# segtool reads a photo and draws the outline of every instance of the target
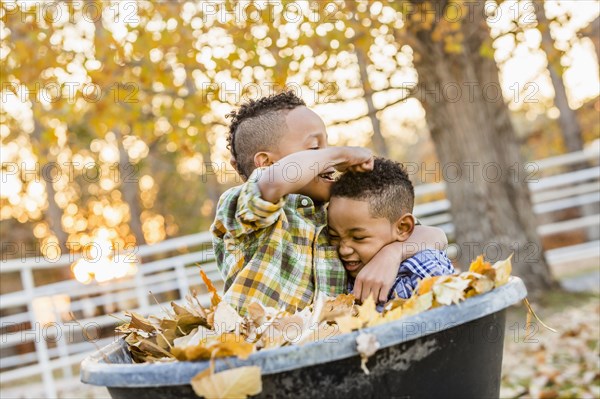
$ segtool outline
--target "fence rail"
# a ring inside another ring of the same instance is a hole
[[[208,303],[209,299],[201,284],[197,264],[201,263],[203,268],[214,281],[220,280],[210,244],[210,233],[205,232],[167,240],[157,244],[141,246],[136,254],[142,259],[135,276],[101,283],[82,284],[72,279],[43,285],[36,285],[35,274],[49,269],[68,268],[78,258],[64,255],[54,262],[39,258],[3,260],[0,264],[0,274],[2,278],[19,276],[20,288],[0,296],[0,331],[1,343],[0,386],[4,394],[20,383],[27,383],[27,395],[33,397],[56,397],[62,389],[77,380],[76,369],[81,360],[96,348],[83,337],[82,329],[108,330],[115,326],[117,320],[108,314],[119,315],[121,310],[134,310],[141,313],[159,313],[162,308],[169,308],[169,301],[183,299],[191,287],[198,290],[201,302]],[[587,241],[546,251],[545,255],[549,263],[554,264],[600,257],[600,242],[595,235],[600,226],[600,168],[598,164],[600,149],[597,141],[595,146],[582,151],[544,159],[534,162],[541,176],[529,183],[535,212],[544,221],[537,230],[543,236],[582,230],[588,232]],[[450,202],[443,198],[447,183],[434,183],[415,186],[416,204],[414,212],[425,224],[439,226],[452,238],[454,230],[450,213]],[[553,220],[549,215],[570,209],[580,209],[579,215],[565,220]],[[96,345],[103,346],[114,338],[109,336],[96,341]],[[70,320],[69,311],[79,315],[77,323]],[[188,251],[182,254],[168,256],[176,251]]]

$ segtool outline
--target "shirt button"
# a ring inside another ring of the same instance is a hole
[[[302,199],[301,201],[301,205],[303,206],[307,206],[308,204],[308,200],[306,199]]]

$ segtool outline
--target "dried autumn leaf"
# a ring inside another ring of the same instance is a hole
[[[401,308],[406,301],[406,299],[405,298],[395,297],[397,298],[391,300],[386,303],[384,307],[384,311],[388,312],[400,307]]]
[[[375,302],[371,294],[362,304],[357,307],[358,311],[357,319],[363,324],[367,324],[372,321],[380,317],[380,313],[377,311]]]
[[[156,328],[149,320],[138,314],[133,312],[129,313],[131,320],[129,324],[129,328],[132,328],[142,330],[151,333],[156,331]]]
[[[430,276],[419,281],[416,291],[417,291],[419,295],[422,295],[428,293],[426,292],[430,292],[436,280],[440,278],[442,276]]]
[[[379,349],[380,345],[376,338],[375,334],[369,334],[361,333],[356,337],[357,346],[357,350],[361,357],[361,367],[365,374],[370,375],[369,371],[366,365],[368,358],[374,354]]]
[[[246,359],[250,354],[254,352],[254,345],[243,340],[241,336],[234,334],[225,334],[203,340],[198,345],[183,347],[176,347],[172,349],[172,353],[179,359],[192,361],[197,360],[232,356],[236,356],[242,359]]]
[[[469,281],[469,286],[473,289],[474,293],[467,292],[466,298],[472,296],[476,294],[481,294],[489,291],[494,288],[494,281],[485,275],[473,272],[464,272],[459,275],[459,277],[468,281]]]
[[[483,255],[480,255],[470,264],[469,271],[470,272],[478,273],[483,275],[486,271],[492,268],[491,264],[488,262],[484,261],[484,259]]]
[[[348,316],[336,317],[335,321],[339,328],[341,334],[352,332],[351,331],[359,329],[363,327],[363,322],[359,319],[350,315],[346,315]]]
[[[213,330],[210,330],[202,326],[198,326],[198,327],[194,329],[187,335],[177,338],[175,338],[173,342],[174,346],[183,348],[187,346],[194,346],[199,344],[203,340],[212,335],[217,335]]]
[[[322,313],[319,321],[331,321],[338,317],[352,314],[354,305],[355,299],[354,295],[350,294],[342,294],[334,298],[327,299],[324,305]]]
[[[247,359],[254,351],[254,345],[243,340],[243,338],[235,334],[224,334],[219,337],[219,342],[216,344],[210,347],[213,352],[215,357],[219,357],[236,356],[241,359]]]
[[[433,304],[433,292],[429,290],[426,294],[413,296],[406,301],[402,307],[402,315],[403,317],[412,315],[420,313],[427,310],[431,308]]]
[[[476,260],[472,262],[470,266],[469,271],[475,273],[485,276],[491,280],[494,281],[496,275],[496,271],[489,262],[485,261],[482,254],[476,258]]]
[[[251,395],[258,395],[262,390],[261,369],[257,366],[248,366],[228,370],[212,374],[206,370],[196,375],[191,381],[192,388],[197,395],[209,399],[240,398],[244,399]]]
[[[510,277],[512,270],[512,264],[511,262],[512,254],[505,260],[496,262],[493,267],[496,272],[495,280],[494,281],[495,287],[497,287],[507,283]]]
[[[202,318],[195,316],[191,314],[188,314],[177,316],[177,330],[184,334],[188,334],[195,328],[202,325],[209,326],[206,320]]]
[[[266,349],[280,347],[287,341],[282,331],[276,328],[271,322],[261,335],[259,340],[261,348]]]
[[[200,275],[206,286],[211,295],[211,302],[212,306],[216,306],[221,302],[221,298],[218,294],[218,292],[216,288],[208,277],[202,269],[200,269]]]
[[[274,327],[281,331],[284,337],[285,341],[294,342],[299,339],[302,334],[307,326],[304,325],[304,321],[300,315],[294,315],[284,316],[277,320]]]
[[[181,306],[176,303],[172,301],[171,304],[171,306],[176,315],[180,315],[191,314],[191,313],[188,309],[183,306]]]
[[[243,321],[243,319],[232,306],[225,302],[220,302],[217,306],[214,313],[213,318],[213,326],[215,330],[218,333],[230,332],[240,328]]]
[[[247,309],[248,313],[248,315],[253,322],[257,325],[263,324],[266,313],[265,307],[261,304],[257,302],[254,302],[249,305]]]
[[[449,305],[453,303],[457,303],[464,298],[464,291],[469,285],[469,281],[455,276],[445,276],[437,280],[433,287],[433,292],[435,296],[435,300],[440,304],[445,305]]]

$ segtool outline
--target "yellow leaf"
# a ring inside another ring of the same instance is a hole
[[[403,311],[403,307],[399,306],[388,311],[384,314],[383,319],[385,322],[392,321],[399,319],[404,316]]]
[[[417,291],[419,295],[421,295],[426,294],[426,293],[431,291],[432,287],[436,280],[440,278],[442,276],[431,276],[421,280],[418,284]]]
[[[469,271],[470,272],[478,273],[484,275],[485,271],[491,269],[491,265],[489,262],[485,262],[484,259],[483,255],[480,255],[470,264]]]
[[[211,295],[211,302],[212,306],[216,306],[221,302],[221,298],[218,294],[218,292],[216,288],[212,283],[212,282],[204,272],[201,268],[200,270],[200,274],[207,288]]]
[[[257,366],[249,366],[232,369],[217,373],[211,374],[204,371],[196,375],[191,382],[192,387],[197,395],[209,399],[234,398],[246,398],[250,395],[258,395],[262,390],[261,369]]]
[[[495,287],[497,287],[507,283],[509,278],[512,271],[512,264],[511,262],[512,254],[505,260],[496,262],[493,267],[496,272],[495,280],[494,281]]]
[[[469,281],[469,286],[473,289],[473,293],[467,292],[466,298],[470,297],[476,294],[481,294],[489,291],[494,288],[494,281],[487,276],[478,273],[470,272],[464,272],[459,275],[459,277],[468,281]],[[495,276],[495,271],[493,270]]]
[[[485,276],[481,276],[481,278],[477,279],[473,284],[472,282],[472,286],[478,294],[482,294],[491,290],[494,288],[494,281]]]
[[[489,262],[484,261],[483,255],[481,255],[476,258],[477,259],[470,264],[469,272],[478,273],[478,274],[487,276],[489,279],[494,280],[496,272],[492,266]]]
[[[351,331],[362,328],[363,322],[357,318],[350,315],[338,317],[335,320],[335,321],[339,327],[339,330],[342,334],[351,332]]]
[[[413,296],[407,300],[404,304],[402,308],[402,317],[416,314],[422,312],[431,308],[433,303],[433,293],[431,291],[423,295],[417,295]]]
[[[469,281],[455,276],[445,276],[445,278],[440,279],[433,285],[433,292],[438,303],[444,305],[449,305],[453,303],[457,303],[464,298],[464,291],[469,285]]]
[[[216,357],[238,356],[241,359],[247,359],[254,351],[254,345],[243,340],[241,336],[233,334],[225,334],[220,337],[220,342],[210,347]],[[216,353],[213,351],[217,349]]]
[[[205,339],[198,344],[193,346],[188,346],[184,348],[178,347],[173,348],[172,352],[179,360],[191,360],[208,359],[212,357],[221,357],[236,356],[242,359],[246,359],[250,354],[254,352],[254,345],[245,341],[241,336],[234,334],[224,334],[217,337],[213,337],[209,340]],[[180,358],[185,357],[185,359]]]
[[[362,305],[358,306],[358,314],[357,318],[361,323],[366,324],[375,319],[380,317],[380,313],[376,309],[376,305],[372,295],[370,295],[363,303]]]

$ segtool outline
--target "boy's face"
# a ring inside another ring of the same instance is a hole
[[[330,200],[328,211],[329,236],[332,244],[338,246],[338,253],[345,268],[352,277],[356,277],[358,273],[373,257],[380,250],[385,246],[395,241],[404,241],[407,237],[401,230],[398,223],[392,223],[386,218],[373,217],[370,212],[368,201],[357,200],[333,196]]]
[[[327,148],[327,140],[326,127],[322,120],[317,114],[306,107],[302,106],[289,111],[286,116],[286,122],[288,129],[281,138],[273,160],[275,162],[284,157],[293,153],[306,150]],[[311,197],[315,202],[328,202],[330,195],[330,190],[333,180],[317,176],[298,193]]]

